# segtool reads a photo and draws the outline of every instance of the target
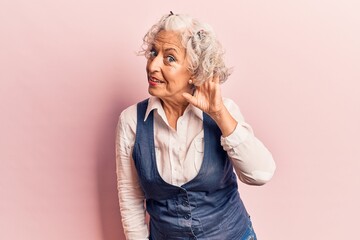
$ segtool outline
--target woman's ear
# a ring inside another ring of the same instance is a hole
[[[194,95],[196,88],[195,84],[194,83],[195,78],[191,77],[188,82],[190,86],[191,90],[191,95]]]
[[[190,85],[194,85],[195,81],[195,77],[196,76],[192,75],[189,80],[188,82]]]

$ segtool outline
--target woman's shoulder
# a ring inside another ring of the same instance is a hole
[[[120,114],[119,118],[119,122],[123,125],[136,125],[137,119],[137,103],[133,104],[134,105],[129,106],[123,110]]]
[[[129,106],[122,111],[119,117],[119,121],[120,121],[124,124],[135,124],[136,126],[137,118],[137,105],[141,103],[143,103],[149,100],[150,99],[146,99],[139,102]]]
[[[124,139],[128,139],[129,142],[133,141],[135,136],[137,123],[137,103],[134,104],[129,106],[123,110],[120,114],[118,121],[118,131],[120,131]]]

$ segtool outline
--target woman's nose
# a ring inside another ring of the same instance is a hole
[[[156,56],[148,59],[148,71],[150,72],[159,71],[161,69],[162,61],[162,57],[159,55]]]

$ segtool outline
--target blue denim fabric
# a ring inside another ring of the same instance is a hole
[[[191,239],[204,240],[236,240],[248,232],[249,216],[241,199],[238,191],[237,180],[232,164],[220,143],[221,131],[209,115],[203,114],[204,140],[204,159],[198,174],[195,178],[179,187],[165,182],[161,177],[157,169],[153,125],[153,112],[150,113],[146,121],[143,121],[147,106],[147,100],[138,104],[138,115],[136,137],[133,152],[134,163],[139,177],[140,183],[146,198],[146,209],[150,216],[150,239],[159,240],[187,240]]]
[[[251,220],[250,220],[246,231],[240,240],[257,240],[257,238],[254,230],[252,226]]]

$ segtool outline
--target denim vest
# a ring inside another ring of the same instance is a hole
[[[150,240],[183,240],[187,239],[212,240],[239,240],[246,230],[249,223],[249,218],[238,192],[237,181],[231,162],[220,144],[221,131],[216,124],[207,114],[203,113],[204,143],[204,158],[200,170],[196,177],[180,187],[169,184],[162,179],[157,169],[154,143],[153,112],[151,112],[145,122],[144,118],[148,103],[148,99],[137,104],[137,121],[136,138],[133,153],[133,158],[140,182],[141,187],[146,197],[146,209],[150,216]]]

